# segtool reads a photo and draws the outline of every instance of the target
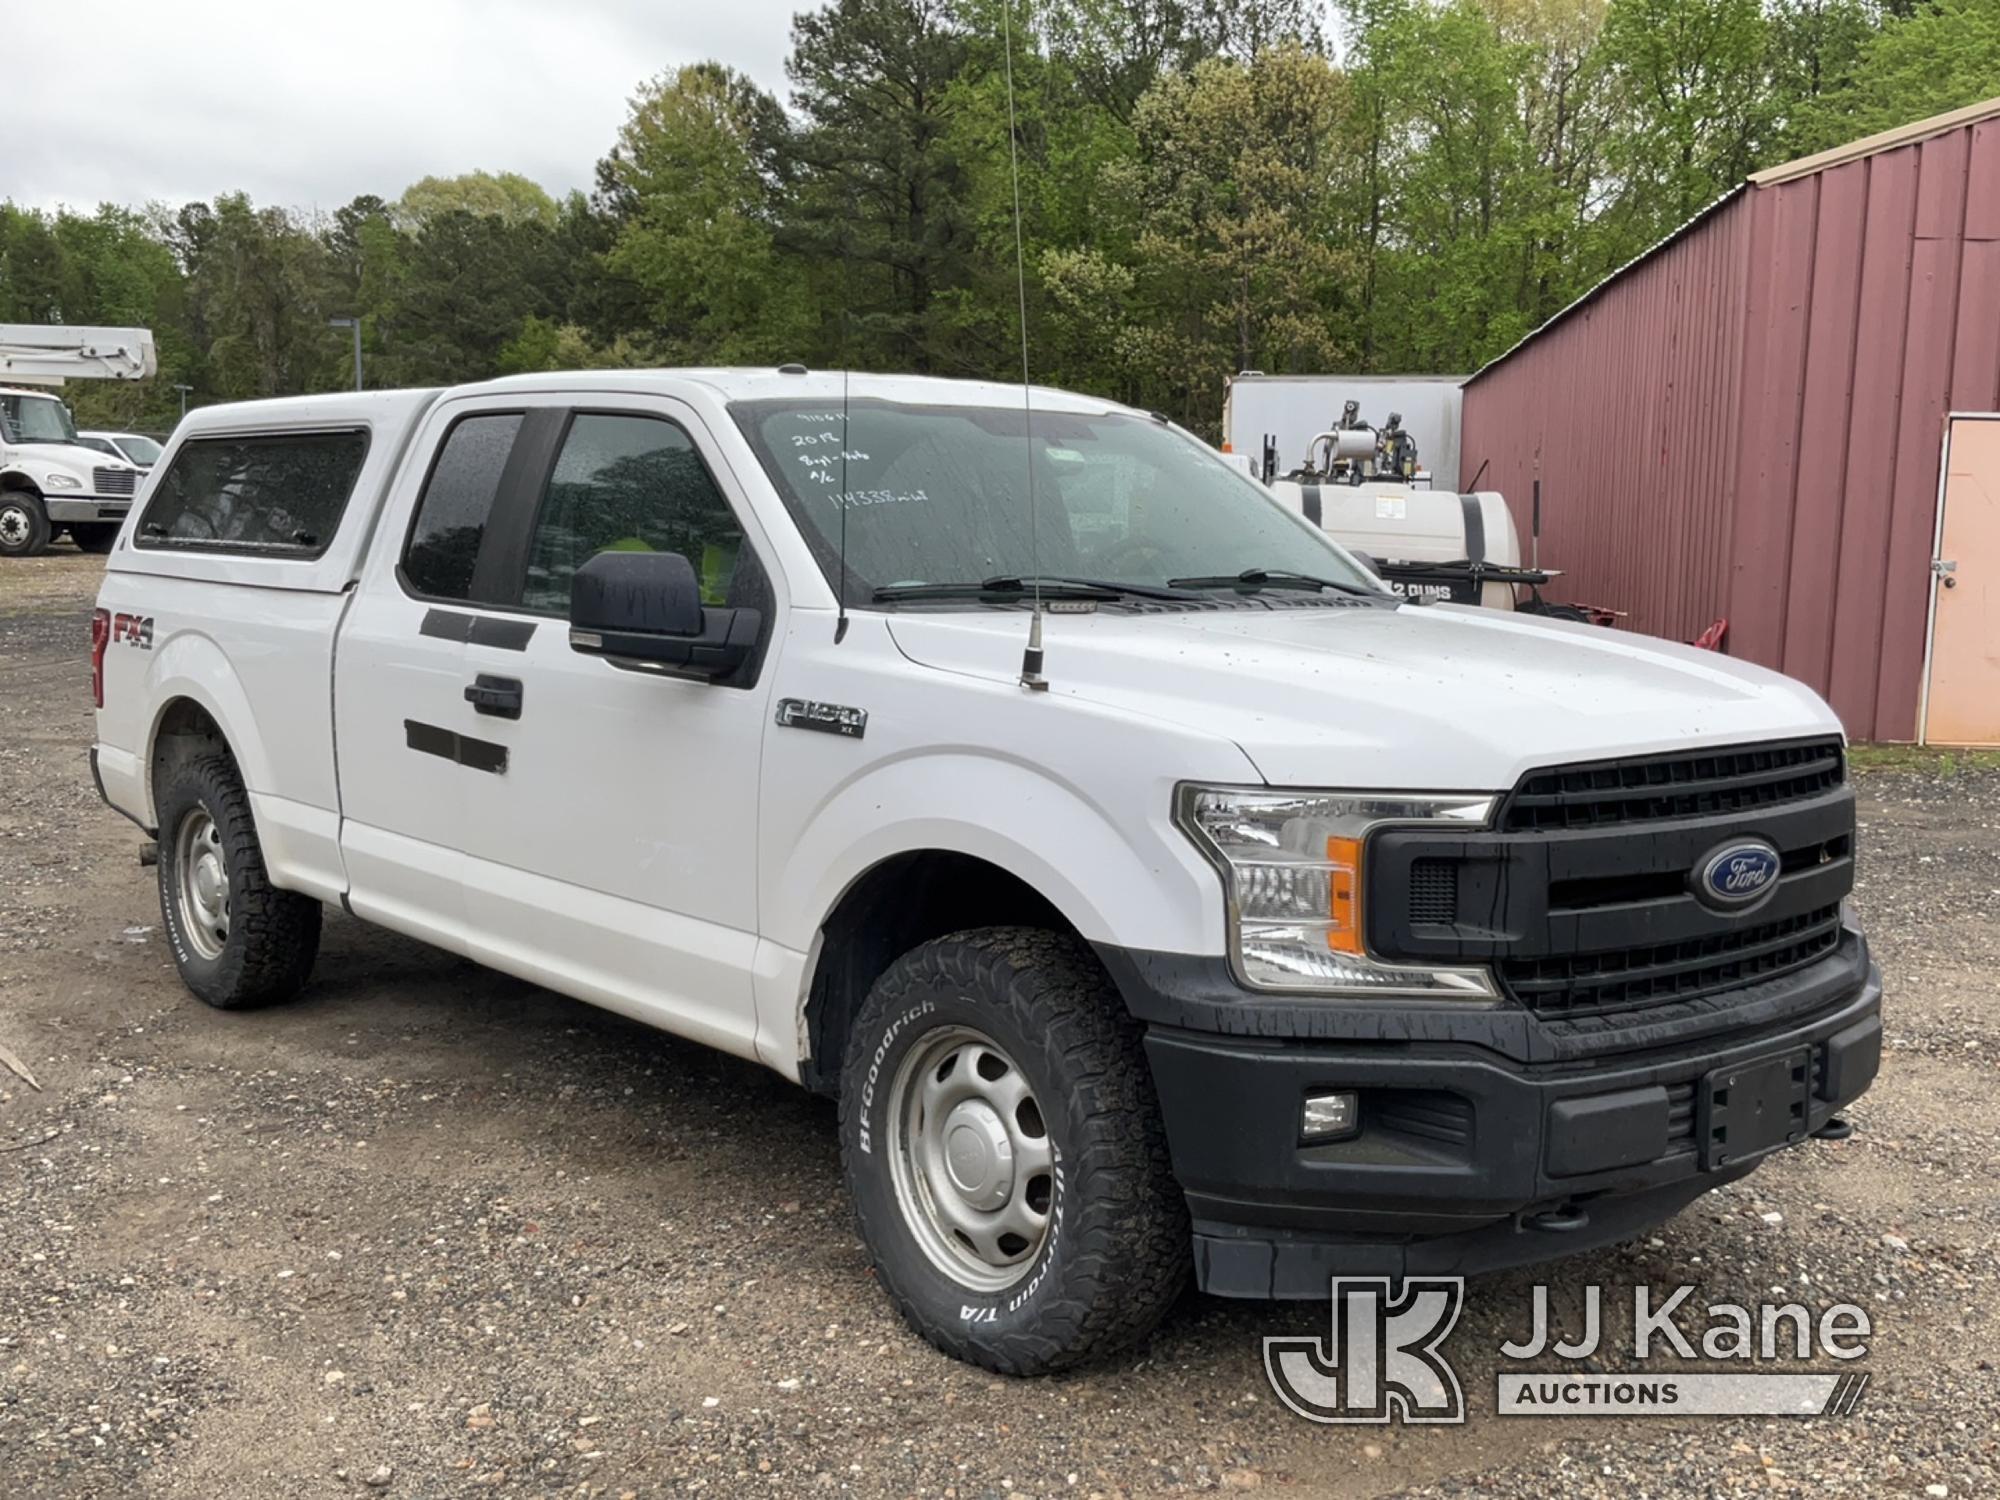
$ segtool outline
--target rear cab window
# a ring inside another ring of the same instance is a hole
[[[352,495],[370,444],[367,430],[356,428],[307,432],[278,432],[190,438],[180,445],[172,462],[156,481],[132,541],[136,547],[199,552],[247,553],[313,559],[326,552]]]
[[[511,457],[526,417],[522,411],[473,413],[456,419],[445,435],[414,511],[400,568],[404,589],[419,598],[453,602],[505,602],[475,592],[479,560]]]

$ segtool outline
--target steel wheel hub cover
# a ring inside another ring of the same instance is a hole
[[[991,1106],[981,1100],[966,1100],[952,1109],[943,1122],[943,1160],[950,1186],[972,1207],[991,1210],[1006,1202],[1014,1185],[1013,1149],[1004,1124]]]
[[[199,955],[211,961],[219,957],[227,941],[230,918],[230,894],[228,872],[218,827],[204,808],[195,807],[183,817],[176,838],[176,863],[178,874],[174,892],[184,933]]]
[[[975,1291],[998,1292],[1024,1277],[1048,1241],[1053,1223],[1055,1151],[1031,1086],[1014,1060],[993,1039],[968,1026],[947,1026],[919,1039],[899,1066],[891,1088],[886,1121],[892,1145],[888,1158],[898,1209],[925,1257],[955,1282]]]

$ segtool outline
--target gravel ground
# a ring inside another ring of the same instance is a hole
[[[945,1360],[908,1335],[872,1285],[840,1190],[833,1111],[768,1074],[332,915],[314,985],[297,1004],[243,1016],[209,1012],[175,981],[137,831],[99,804],[88,782],[87,615],[101,561],[62,550],[0,570],[0,1035],[41,1081],[37,1092],[0,1068],[0,1496],[733,1495],[1109,1496],[1266,1487],[1304,1496],[1822,1493],[1957,1496],[2000,1491],[2000,1403],[1993,1366],[2000,1171],[1995,965],[2000,956],[2000,774],[1874,771],[1863,778],[1863,907],[1889,981],[1889,1052],[1849,1143],[1811,1143],[1699,1202],[1646,1242],[1564,1263],[1558,1286],[1696,1283],[1698,1301],[1862,1301],[1876,1314],[1867,1402],[1845,1421],[1492,1417],[1498,1343],[1525,1332],[1531,1273],[1477,1280],[1449,1346],[1473,1412],[1456,1428],[1317,1429],[1281,1409],[1261,1377],[1259,1338],[1320,1328],[1326,1309],[1189,1299],[1150,1344],[1119,1364],[1045,1382],[1006,1382]]]

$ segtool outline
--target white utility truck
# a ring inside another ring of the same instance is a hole
[[[282,999],[309,982],[326,905],[765,1065],[837,1099],[845,1173],[879,1281],[917,1330],[947,1351],[1001,1372],[1037,1373],[1118,1348],[1149,1330],[1189,1279],[1224,1296],[1325,1297],[1330,1274],[1455,1274],[1542,1259],[1633,1236],[1781,1148],[1850,1128],[1838,1113],[1877,1072],[1881,982],[1849,910],[1855,813],[1837,720],[1804,685],[1709,653],[1584,627],[1404,598],[1192,436],[1161,418],[1053,390],[786,368],[769,371],[602,372],[204,408],[182,422],[110,559],[93,627],[94,771],[105,799],[155,838],[163,921],[187,986],[222,1009]]]
[[[145,470],[119,453],[106,454],[82,443],[68,407],[48,388],[76,378],[141,379],[156,372],[156,357],[150,331],[135,329],[0,324],[0,557],[37,556],[64,530],[86,552],[108,552],[139,489]]]

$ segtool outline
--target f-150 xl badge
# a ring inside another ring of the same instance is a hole
[[[776,721],[779,726],[814,730],[858,739],[864,735],[868,716],[865,710],[837,704],[787,698],[779,701],[776,712]]]

